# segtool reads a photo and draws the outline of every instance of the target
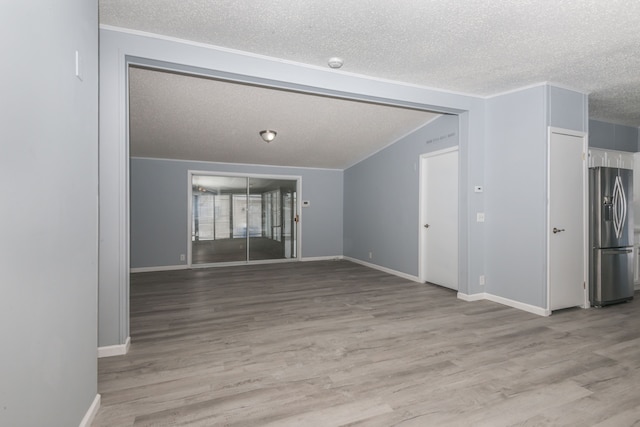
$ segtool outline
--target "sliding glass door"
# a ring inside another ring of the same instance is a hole
[[[266,260],[293,259],[297,258],[297,226],[298,222],[297,207],[297,179],[287,179],[263,177],[246,177],[214,175],[191,173],[191,264],[233,263]]]
[[[249,209],[249,226],[251,231],[249,238],[249,260],[283,259],[296,257],[296,252],[291,250],[291,240],[295,238],[296,220],[295,216],[297,199],[296,194],[296,187],[297,181],[262,178],[249,178],[249,199],[253,202]]]

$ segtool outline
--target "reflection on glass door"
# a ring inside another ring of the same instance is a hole
[[[249,215],[249,226],[251,231],[249,243],[249,260],[261,260],[295,258],[296,254],[295,250],[291,250],[291,238],[296,234],[291,231],[295,229],[295,215],[296,209],[295,205],[296,181],[264,178],[249,178],[249,198],[256,202],[250,206]]]
[[[203,175],[192,175],[191,264],[206,264],[226,262],[239,262],[297,258],[297,181],[281,179]]]
[[[246,241],[243,231],[246,226],[246,198],[247,178],[239,177],[205,176],[196,175],[192,176],[192,226],[191,230],[192,252],[192,264],[206,264],[216,262],[234,262],[246,260]]]

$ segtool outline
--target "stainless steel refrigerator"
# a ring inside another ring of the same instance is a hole
[[[633,235],[634,231],[632,206],[633,188],[633,175],[631,170],[607,167],[589,168],[590,208],[590,299],[591,305],[599,307],[632,299],[634,294],[633,271]]]

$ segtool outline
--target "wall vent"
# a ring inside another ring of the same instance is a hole
[[[426,141],[426,144],[428,144],[439,141],[447,139],[455,136],[456,134],[455,132],[444,135],[443,135],[439,137],[436,137],[432,139]]]

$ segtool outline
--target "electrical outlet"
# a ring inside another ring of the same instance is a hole
[[[368,257],[369,255],[369,259],[372,259],[373,257],[373,252],[369,252]]]
[[[482,212],[477,212],[477,222],[484,222],[485,220],[485,214]]]
[[[185,261],[186,259],[186,255],[184,254],[180,254],[180,261]]]
[[[485,277],[484,275],[480,275],[479,278],[479,285],[480,285],[484,286],[485,284]]]

